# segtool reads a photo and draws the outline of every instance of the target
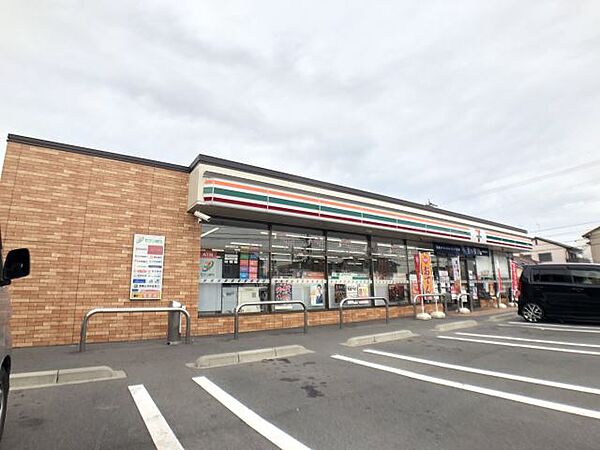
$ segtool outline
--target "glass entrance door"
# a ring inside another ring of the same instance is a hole
[[[470,295],[472,302],[474,308],[480,308],[481,305],[478,293],[475,258],[471,257],[466,257],[460,256],[461,274],[461,291],[466,292]]]

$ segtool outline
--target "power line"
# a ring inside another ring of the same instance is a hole
[[[579,226],[593,224],[599,223],[598,219],[597,221],[594,221],[579,223],[554,227],[541,229],[536,230],[536,232],[547,231],[559,229],[576,227]]]
[[[475,197],[485,196],[493,193],[526,185],[532,184],[562,175],[577,171],[588,169],[595,166],[600,165],[600,160],[594,160],[581,164],[569,167],[556,171],[534,176],[534,177],[525,178],[521,180],[490,188],[481,190],[475,194],[453,199],[446,203],[453,203]]]

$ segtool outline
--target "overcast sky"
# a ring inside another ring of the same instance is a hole
[[[0,134],[13,133],[188,165],[199,152],[420,202],[432,201],[440,207],[523,227],[534,234],[568,242],[600,223],[600,3],[596,1],[379,1],[375,2],[293,1],[88,2],[0,0]]]

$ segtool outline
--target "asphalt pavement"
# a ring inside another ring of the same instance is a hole
[[[425,322],[409,319],[353,324],[340,330],[335,327],[310,328],[305,336],[299,329],[242,334],[237,342],[230,336],[196,338],[191,345],[167,346],[158,341],[114,344],[90,344],[86,353],[78,353],[75,346],[17,349],[14,353],[14,370],[18,372],[103,365],[125,371],[128,378],[11,392],[5,434],[0,447],[8,449],[151,449],[155,448],[218,449],[312,448],[317,449],[468,449],[472,448],[577,449],[598,449],[600,431],[600,326],[573,324],[551,324],[536,326],[524,323],[513,311],[491,320],[489,316],[476,317],[477,326],[445,332],[434,331],[434,325],[466,319],[456,318]],[[292,357],[200,370],[186,366],[202,355],[292,344],[301,344],[315,353]],[[359,347],[341,346],[349,337],[406,329],[418,335],[402,340]]]

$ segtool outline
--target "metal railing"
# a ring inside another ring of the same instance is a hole
[[[414,312],[416,316],[416,311],[417,299],[419,299],[420,297],[421,303],[422,313],[425,313],[424,303],[423,301],[425,297],[433,297],[436,299],[441,297],[445,297],[445,294],[439,293],[435,293],[431,294],[417,294],[414,298]],[[437,299],[436,301],[436,312],[437,310]]]
[[[389,323],[389,302],[386,298],[382,297],[359,297],[355,298],[345,298],[339,302],[339,328],[341,329],[343,326],[343,307],[347,302],[354,301],[358,302],[366,300],[371,301],[374,308],[376,306],[375,302],[378,300],[384,301],[386,310],[386,324]],[[353,307],[360,307],[363,305],[353,305]]]
[[[303,309],[304,321],[304,327],[303,331],[306,335],[308,327],[308,317],[307,308],[303,301],[297,300],[291,300],[289,301],[271,301],[253,302],[243,303],[235,307],[234,312],[234,338],[236,341],[239,337],[239,314],[240,310],[247,306],[279,305],[295,305],[293,304],[301,305]]]
[[[456,294],[457,302],[458,309],[462,308],[461,297],[466,296],[469,300],[469,308],[472,313],[474,310],[473,299],[471,295],[472,294],[460,292],[462,293]]]
[[[82,321],[80,336],[79,351],[81,352],[85,351],[86,346],[87,328],[89,319],[96,314],[121,313],[133,313],[156,312],[179,312],[184,314],[186,318],[186,332],[185,343],[190,344],[191,323],[189,311],[182,307],[138,307],[136,308],[96,308],[87,312]]]

